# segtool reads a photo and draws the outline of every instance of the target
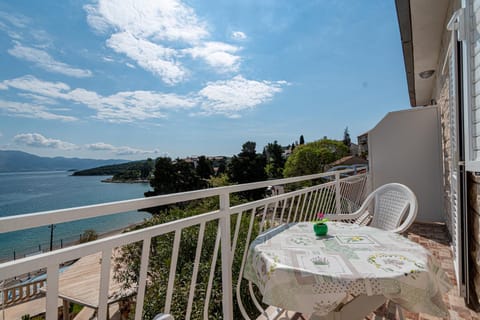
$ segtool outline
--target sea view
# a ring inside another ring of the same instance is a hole
[[[71,172],[60,171],[52,172],[22,172],[0,173],[0,217],[14,215],[81,206],[143,197],[143,193],[149,189],[149,185],[144,183],[129,184],[125,183],[106,183],[100,182],[107,176],[71,176]],[[87,229],[94,229],[98,234],[126,227],[132,224],[140,222],[149,217],[147,212],[126,212],[118,214],[55,225],[53,243],[56,248],[74,241],[79,240],[80,235]],[[50,239],[50,230],[48,226],[21,231],[0,234],[0,260],[13,259],[14,251],[17,258],[49,249]]]

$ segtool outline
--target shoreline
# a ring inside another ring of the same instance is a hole
[[[112,178],[109,178],[101,180],[101,182],[106,183],[119,183],[136,184],[138,183],[143,184],[147,184],[151,181],[143,179],[129,180],[113,180]]]
[[[110,231],[104,232],[100,234],[98,234],[98,239],[103,239],[108,237],[111,236],[117,235],[123,233],[129,229],[130,229],[143,223],[145,221],[141,221],[143,222],[134,223],[122,228],[118,228]]]
[[[33,278],[41,276],[47,273],[44,269],[39,269],[26,274],[20,275],[10,279],[5,279],[1,285],[2,289],[19,285]],[[128,230],[143,223],[144,221],[136,223],[132,223],[125,227],[116,229],[98,234],[98,238],[96,240],[102,239],[112,236],[118,235],[123,233]],[[80,244],[79,240],[68,243],[67,242],[63,248],[71,247]],[[65,266],[70,265],[76,262],[76,259],[71,261],[65,261],[64,264]],[[12,259],[8,260],[2,260],[0,263],[5,263],[11,261],[15,261]],[[39,253],[40,254],[47,253],[51,251]],[[54,249],[53,252],[60,249]]]

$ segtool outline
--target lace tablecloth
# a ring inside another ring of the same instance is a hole
[[[408,310],[443,317],[447,315],[447,309],[442,299],[442,294],[448,291],[451,286],[447,276],[431,253],[423,247],[398,234],[366,226],[336,222],[327,222],[329,230],[327,236],[317,237],[313,231],[313,223],[306,222],[283,225],[262,234],[254,240],[249,249],[244,277],[257,285],[263,295],[264,303],[289,310],[324,315],[332,311],[350,295],[382,295]]]

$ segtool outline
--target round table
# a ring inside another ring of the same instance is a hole
[[[318,315],[326,315],[338,308],[349,297],[375,297],[382,296],[413,312],[421,312],[436,316],[444,317],[448,314],[441,296],[451,287],[447,276],[431,253],[423,247],[398,234],[371,227],[337,222],[328,222],[328,235],[317,237],[313,230],[313,223],[305,222],[279,226],[262,234],[255,239],[250,246],[246,263],[244,277],[257,285],[263,295],[264,303],[289,310]]]

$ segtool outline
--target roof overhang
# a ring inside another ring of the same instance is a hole
[[[438,69],[439,56],[441,51],[442,37],[446,28],[446,21],[449,4],[449,0],[395,0],[401,36],[402,44],[410,101],[411,107],[422,106],[431,104],[433,90]],[[427,78],[422,78],[419,74],[429,70],[437,71],[431,76]]]

